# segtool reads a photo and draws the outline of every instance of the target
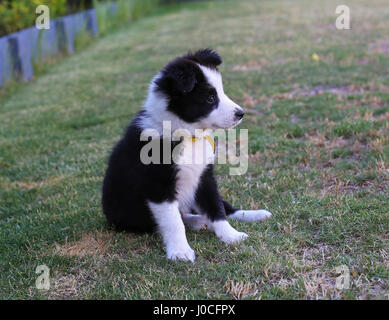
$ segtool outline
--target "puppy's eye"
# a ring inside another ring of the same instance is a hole
[[[207,103],[209,104],[213,104],[215,101],[215,96],[214,95],[210,95],[207,99]]]

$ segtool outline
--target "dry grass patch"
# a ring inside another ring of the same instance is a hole
[[[243,97],[242,104],[244,107],[246,113],[256,115],[262,115],[262,112],[254,108],[260,105],[260,100],[255,98],[252,96],[248,94],[244,94]],[[255,117],[251,117],[250,120],[255,123],[257,123],[257,118]]]
[[[357,139],[347,139],[342,136],[338,137],[334,137],[330,140],[324,133],[318,132],[311,132],[304,135],[307,140],[311,145],[313,147],[318,149],[317,151],[325,149],[328,153],[332,151],[339,148],[349,147],[353,154],[355,156],[370,147],[369,145],[364,143]],[[381,144],[382,142],[380,138],[377,138],[375,142]],[[329,153],[330,157],[331,159],[331,155]]]
[[[293,99],[296,97],[303,97],[320,96],[327,93],[339,96],[339,102],[344,100],[340,98],[344,96],[355,95],[361,95],[371,93],[389,93],[389,86],[369,84],[364,86],[352,84],[350,85],[345,85],[341,86],[333,85],[320,85],[313,87],[306,87],[293,89],[292,91],[278,94],[274,95],[274,98],[279,99]],[[374,106],[380,106],[383,104],[380,98],[376,96],[369,95],[365,95],[361,97],[361,102],[367,104]]]
[[[350,139],[346,139],[342,137],[334,137],[333,139],[329,139],[324,133],[318,132],[314,132],[310,133],[305,133],[305,138],[309,143],[307,147],[309,151],[310,158],[307,163],[312,163],[311,159],[317,160],[317,166],[321,168],[322,167],[326,167],[331,164],[332,156],[332,151],[339,148],[350,147],[352,146],[352,142]],[[364,146],[357,140],[354,144],[355,148],[353,148],[353,154],[361,151]],[[328,163],[327,159],[325,162],[321,161],[320,162],[322,149],[323,150],[327,151],[327,155],[330,159]]]
[[[369,279],[366,275],[362,274],[358,278],[354,280],[353,285],[358,289],[360,293],[358,299],[362,300],[371,299],[378,299],[382,300],[383,299],[387,300],[389,296],[388,285],[386,281],[382,279],[377,278]]]
[[[62,245],[57,244],[55,249],[55,253],[60,255],[72,257],[81,257],[90,256],[99,257],[104,256],[108,254],[109,250],[112,246],[112,242],[113,234],[109,232],[101,231],[97,231],[93,233],[83,233],[80,240],[72,242],[66,242]]]
[[[305,273],[303,277],[304,286],[306,291],[306,294],[309,299],[341,299],[343,295],[341,291],[337,290],[335,286],[336,280],[331,274],[327,272],[323,272],[319,270],[314,270],[311,272]]]
[[[389,40],[382,40],[369,44],[369,52],[372,53],[377,53],[382,54],[389,55]]]
[[[24,190],[29,190],[50,186],[50,187],[56,185],[61,182],[65,179],[69,177],[69,175],[60,175],[58,176],[53,176],[37,181],[15,181],[11,182],[9,181],[0,181],[0,187],[5,190],[19,189]]]
[[[78,269],[73,272],[68,274],[60,273],[53,276],[50,280],[51,287],[48,292],[48,299],[81,299],[86,293],[87,289],[89,290],[93,289],[96,285],[96,281],[92,276],[96,273],[91,270],[86,271],[81,269]]]
[[[362,191],[372,192],[379,193],[386,193],[389,186],[389,179],[383,179],[382,178],[380,182],[374,181],[352,182],[351,181],[342,179],[339,175],[333,174],[328,174],[323,177],[323,182],[321,192],[321,197],[327,196],[329,192],[332,194],[339,195],[345,193],[354,193]]]
[[[360,100],[361,104],[365,106],[374,107],[381,107],[385,105],[386,103],[380,97],[373,95],[364,95]]]
[[[232,69],[234,71],[259,71],[265,66],[268,64],[266,60],[262,59],[258,59],[260,60],[251,60],[244,64],[235,65]]]
[[[255,98],[248,94],[244,94],[243,99],[243,105],[246,107],[253,107],[258,104],[258,102]]]
[[[363,94],[371,92],[375,92],[379,89],[375,87],[365,87],[357,85],[336,86],[334,85],[321,85],[311,88],[295,89],[292,93],[292,95],[309,96],[319,96],[325,93],[328,93],[336,95],[346,95],[359,94]],[[382,88],[378,91],[384,91],[388,90],[388,88]]]
[[[389,112],[381,113],[383,114],[374,115],[373,112],[369,111],[367,111],[363,114],[362,114],[358,111],[357,113],[353,115],[353,119],[361,119],[371,121],[389,120]],[[381,128],[384,129],[386,128]]]
[[[258,285],[255,283],[250,282],[246,282],[246,283],[242,281],[236,282],[232,280],[230,280],[225,283],[225,288],[228,294],[229,294],[235,298],[233,299],[239,300],[244,299],[248,297],[252,297],[257,295],[258,293]]]
[[[298,60],[298,58],[284,57],[272,60],[267,60],[263,58],[259,58],[258,60],[251,60],[243,64],[239,64],[232,67],[233,72],[234,71],[259,71],[263,68],[272,65],[280,65],[284,64]]]
[[[389,176],[389,163],[385,163],[385,161],[381,160],[376,163],[376,168],[379,173],[385,174]]]

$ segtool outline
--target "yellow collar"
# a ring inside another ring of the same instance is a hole
[[[212,137],[208,135],[206,135],[204,136],[199,138],[195,137],[192,137],[191,140],[193,142],[195,142],[202,139],[206,139],[212,147],[214,154],[215,152],[215,143]]]

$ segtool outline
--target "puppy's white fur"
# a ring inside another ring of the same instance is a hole
[[[207,165],[214,162],[214,156],[212,146],[203,139],[198,140],[194,142],[187,139],[183,141],[181,148],[180,156],[177,160],[178,164],[178,168],[176,186],[180,212],[185,213],[190,213],[194,203],[196,190],[199,184],[201,175]]]
[[[214,232],[219,239],[227,244],[230,244],[239,242],[243,240],[249,235],[245,234],[247,233],[239,232],[230,225],[228,221],[224,220],[218,220],[220,221],[215,221],[213,222],[209,221],[209,226],[210,230],[214,231]]]
[[[247,234],[236,230],[230,225],[228,221],[218,221],[212,222],[204,216],[202,215],[184,214],[182,217],[185,224],[193,230],[198,231],[204,229],[208,229],[214,232],[219,239],[228,244],[235,243],[239,242],[243,240],[247,237]]]
[[[171,202],[156,203],[150,202],[148,203],[159,229],[163,242],[165,245],[168,259],[174,260],[178,259],[180,260],[195,261],[195,253],[189,245],[186,238],[185,229],[178,207],[178,201]]]
[[[228,216],[232,219],[247,221],[245,222],[261,221],[271,217],[272,215],[269,211],[265,210],[239,210]]]
[[[198,65],[203,72],[206,77],[208,82],[216,89],[219,100],[219,104],[217,108],[210,113],[207,117],[200,122],[202,127],[208,129],[229,128],[233,126],[238,124],[240,120],[236,121],[235,114],[238,109],[243,111],[241,107],[231,100],[224,92],[222,81],[222,77],[220,73],[216,70],[205,67],[206,66]]]

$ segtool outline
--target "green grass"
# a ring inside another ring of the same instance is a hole
[[[104,36],[83,50],[53,65],[31,83],[11,87],[0,95],[0,299],[73,299],[78,298],[127,299],[256,298],[269,299],[384,299],[389,289],[389,203],[388,198],[389,170],[389,53],[368,50],[370,45],[388,40],[389,12],[386,0],[346,1],[352,10],[352,31],[339,31],[334,28],[336,1],[274,1],[269,0],[194,3],[166,8]],[[197,256],[195,264],[167,261],[159,236],[115,233],[108,229],[100,207],[101,185],[109,153],[131,118],[141,107],[150,80],[166,62],[188,50],[211,46],[225,58],[222,67],[226,93],[248,111],[240,127],[249,129],[250,160],[248,174],[238,177],[228,176],[228,166],[217,166],[218,180],[222,195],[239,208],[266,208],[274,213],[271,219],[261,223],[232,222],[234,227],[249,234],[249,238],[239,245],[226,246],[210,233],[187,231],[188,239]],[[42,292],[35,288],[35,267],[44,263],[51,269],[51,290]],[[347,265],[351,272],[351,287],[347,290],[335,289],[336,266]],[[313,92],[313,88],[326,85],[336,86],[340,91]],[[312,61],[312,53],[319,54],[320,61]]]

